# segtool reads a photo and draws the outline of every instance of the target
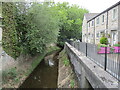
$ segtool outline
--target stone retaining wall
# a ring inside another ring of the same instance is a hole
[[[105,71],[100,67],[92,61],[89,59],[83,54],[76,49],[72,46],[70,44],[66,43],[65,48],[72,64],[74,67],[77,77],[79,81],[81,89],[82,88],[91,88],[92,85],[92,88],[106,88],[110,89],[112,88],[116,88],[116,90],[118,90],[118,80],[116,79],[108,73]]]

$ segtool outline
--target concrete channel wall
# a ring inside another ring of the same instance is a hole
[[[65,45],[65,49],[70,59],[71,63],[72,64],[74,69],[80,85],[80,88],[90,88],[92,85],[92,88],[107,88],[113,90],[114,87],[116,89],[114,90],[119,90],[118,87],[118,80],[116,79],[108,73],[105,71],[103,69],[93,62],[83,54],[76,49],[72,46],[70,44],[66,43]]]

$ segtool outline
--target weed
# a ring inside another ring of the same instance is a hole
[[[13,78],[17,76],[17,74],[16,67],[9,69],[8,75],[12,77],[10,78]]]
[[[68,66],[69,65],[69,61],[70,60],[66,59],[63,61],[65,66]]]
[[[70,83],[70,87],[73,88],[74,88],[75,84],[74,80],[71,80]]]
[[[15,79],[16,78],[18,73],[17,74],[16,67],[15,67],[10,69],[6,71],[3,71],[2,73],[3,79],[3,83],[6,83],[8,79]]]
[[[17,83],[21,80],[19,79],[21,78],[17,77],[14,79],[15,83]]]

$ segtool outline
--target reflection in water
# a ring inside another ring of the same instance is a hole
[[[56,55],[53,60],[51,58],[49,61],[49,65],[45,63],[44,59],[38,66],[26,80],[21,86],[20,88],[57,88],[57,84],[58,72],[58,60]]]

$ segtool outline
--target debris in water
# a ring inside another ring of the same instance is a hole
[[[40,82],[42,80],[37,80]]]
[[[50,59],[49,62],[49,66],[53,66],[54,65],[54,61]]]
[[[34,77],[35,80],[38,78]]]

